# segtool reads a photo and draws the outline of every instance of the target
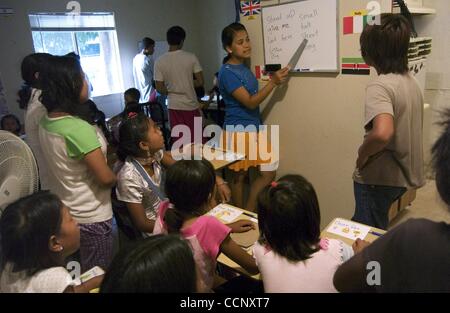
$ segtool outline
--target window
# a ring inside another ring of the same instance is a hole
[[[92,86],[92,96],[99,96],[120,93],[123,91],[122,74],[114,16],[114,13],[84,13],[77,15],[61,13],[37,13],[29,15],[31,29],[35,52],[44,52],[56,55],[64,55],[70,52],[76,52],[80,57],[81,65],[89,80]]]

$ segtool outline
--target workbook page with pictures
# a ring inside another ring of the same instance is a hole
[[[207,213],[208,215],[215,217],[225,224],[231,223],[241,219],[247,219],[253,222],[255,226],[255,228],[249,231],[242,233],[233,233],[230,235],[232,239],[242,247],[246,249],[250,248],[257,241],[259,237],[258,222],[256,213],[247,212],[238,208],[225,204],[220,204]]]
[[[355,241],[357,239],[365,239],[370,230],[370,226],[368,226],[357,223],[350,221],[337,218],[328,228],[326,231]]]

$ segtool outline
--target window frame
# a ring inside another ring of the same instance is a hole
[[[97,94],[93,97],[100,97],[107,96],[123,92],[124,88],[123,76],[123,72],[120,54],[117,32],[115,25],[115,16],[113,12],[84,12],[79,14],[51,12],[32,12],[28,14],[33,44],[34,51],[36,51],[36,46],[34,33],[37,32],[40,40],[39,44],[44,52],[47,50],[44,43],[43,32],[69,32],[71,36],[73,51],[82,57],[78,41],[78,33],[83,32],[114,32],[110,35],[113,39],[111,45],[115,51],[114,52],[118,78],[117,86],[113,86],[107,93],[101,94]],[[57,24],[58,19],[67,25],[53,26],[41,25],[41,18],[48,18],[48,24]],[[94,22],[95,26],[89,25],[90,17]],[[74,26],[77,24],[86,24],[83,26]],[[105,26],[97,26],[103,22]],[[111,74],[106,71],[106,75]],[[87,21],[83,22],[84,17]],[[94,92],[95,95],[95,87]]]

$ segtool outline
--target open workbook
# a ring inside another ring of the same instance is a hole
[[[220,204],[213,209],[207,214],[215,217],[225,224],[231,223],[241,219],[247,219],[251,221],[255,224],[255,228],[247,232],[241,233],[233,233],[230,235],[233,240],[243,248],[249,248],[258,240],[259,236],[258,224],[257,215],[254,213],[248,212],[233,206],[226,204]]]
[[[245,155],[240,153],[236,153],[232,151],[220,149],[209,145],[198,144],[194,144],[190,143],[192,144],[185,145],[180,149],[172,149],[171,152],[173,158],[177,160],[184,159],[195,159],[199,160],[203,158],[211,162],[215,170],[222,168],[245,158]]]

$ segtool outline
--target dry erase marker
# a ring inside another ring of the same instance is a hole
[[[306,68],[304,69],[300,69],[301,72],[311,72],[314,70]]]
[[[383,234],[377,232],[371,231],[369,231],[369,233],[379,237],[381,237]]]

